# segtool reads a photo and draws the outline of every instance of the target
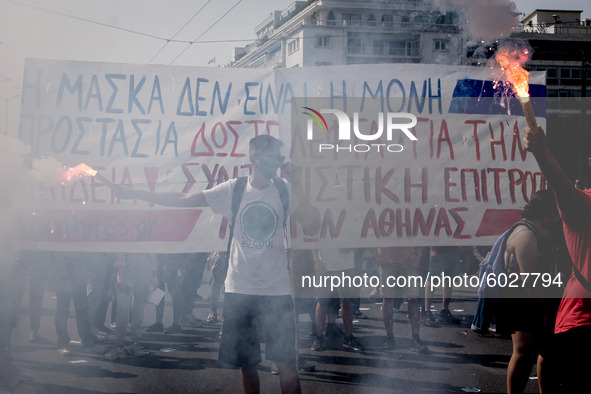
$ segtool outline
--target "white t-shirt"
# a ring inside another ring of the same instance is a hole
[[[354,254],[352,249],[338,248],[324,248],[319,250],[319,253],[322,263],[327,270],[343,270],[350,269],[355,267]]]
[[[287,268],[287,257],[283,222],[284,210],[278,190],[272,182],[263,190],[254,189],[247,181],[236,219],[230,253],[228,274],[225,283],[225,292],[252,295],[291,295],[289,274]],[[232,179],[204,192],[204,196],[213,212],[223,214],[231,223],[232,209],[232,195],[237,179]]]

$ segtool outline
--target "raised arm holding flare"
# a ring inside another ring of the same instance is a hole
[[[564,291],[557,315],[555,329],[558,353],[556,360],[562,371],[556,375],[564,382],[560,392],[582,392],[588,390],[587,376],[591,366],[591,340],[591,285],[590,281],[591,275],[591,189],[581,190],[576,188],[550,151],[543,131],[539,127],[537,134],[526,128],[525,146],[534,156],[540,168],[554,192],[562,221],[566,243],[573,265],[573,269]],[[572,351],[578,353],[582,357],[573,357]]]
[[[545,177],[555,193],[558,205],[563,211],[569,209],[569,205],[573,202],[577,194],[574,184],[568,177],[566,173],[552,154],[549,149],[545,134],[540,126],[537,133],[533,133],[531,129],[527,128],[524,140],[526,149],[532,153]]]

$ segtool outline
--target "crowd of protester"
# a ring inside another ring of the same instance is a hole
[[[36,392],[11,362],[10,338],[28,278],[29,342],[44,344],[50,342],[39,333],[43,296],[48,288],[56,292],[55,324],[56,350],[61,357],[71,353],[68,320],[73,302],[77,332],[85,351],[114,360],[126,357],[141,357],[143,332],[179,334],[183,325],[221,324],[219,361],[239,366],[244,392],[258,392],[260,388],[257,366],[261,361],[260,340],[264,335],[267,358],[274,362],[272,372],[280,375],[281,392],[300,392],[298,371],[314,372],[314,366],[299,358],[296,331],[301,315],[308,315],[310,322],[311,351],[322,352],[327,348],[325,338],[338,339],[341,348],[356,352],[365,351],[363,337],[354,331],[353,319],[367,318],[360,310],[360,289],[317,289],[311,293],[295,285],[304,274],[353,275],[376,269],[382,278],[403,274],[418,275],[445,273],[452,275],[474,266],[475,248],[453,246],[437,247],[392,247],[369,249],[325,249],[287,253],[283,245],[274,251],[279,260],[275,266],[262,267],[253,263],[264,257],[253,250],[237,250],[236,243],[230,243],[229,251],[174,254],[22,251],[14,263],[2,266],[0,337],[2,348],[0,358],[2,383],[12,392]],[[553,191],[538,191],[524,209],[522,216],[530,224],[518,226],[508,237],[504,252],[508,273],[565,273],[565,296],[544,293],[541,287],[523,286],[498,301],[497,313],[492,319],[498,333],[512,336],[513,350],[507,371],[507,392],[512,393],[524,392],[532,366],[536,365],[540,392],[582,392],[589,363],[584,356],[590,351],[591,308],[589,282],[591,192],[572,183],[549,152],[544,133],[528,133],[525,143],[538,162]],[[383,351],[396,351],[396,336],[410,336],[413,350],[421,354],[430,353],[420,336],[420,327],[461,323],[450,311],[452,287],[443,287],[441,310],[435,315],[432,310],[432,288],[422,287],[372,289],[372,298],[380,298],[384,328]],[[274,175],[284,159],[279,154],[280,142],[266,135],[251,144],[251,159],[256,169],[243,197],[252,201],[268,198],[268,186],[274,182],[277,191],[272,204],[286,215],[281,188]],[[207,206],[229,218],[235,217],[233,196],[235,184],[225,190],[226,185],[192,195],[162,196],[154,193],[119,190],[121,198],[138,198],[164,205],[189,206]],[[206,267],[212,271],[210,310],[204,323],[192,313]],[[409,333],[394,333],[393,313],[404,302],[408,305]],[[144,309],[160,289],[160,301],[154,301],[157,321],[148,325],[144,320]],[[172,303],[173,315],[172,326],[164,327],[165,290]],[[473,330],[482,335],[492,335],[493,329],[473,325]],[[240,236],[250,235],[231,221],[231,231],[241,231]],[[299,219],[304,226],[315,226],[304,214]],[[342,319],[343,331],[337,323],[337,315]],[[562,218],[563,232],[557,225]],[[572,356],[579,351],[582,358]]]

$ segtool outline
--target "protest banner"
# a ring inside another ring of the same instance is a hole
[[[184,252],[222,250],[226,248],[227,221],[206,209],[184,209],[160,207],[137,200],[119,200],[108,186],[109,182],[144,190],[192,192],[207,189],[236,176],[249,175],[248,141],[258,134],[270,134],[284,141],[283,153],[301,170],[303,191],[322,219],[317,233],[304,236],[297,225],[292,226],[295,249],[327,245],[354,247],[407,245],[490,244],[544,182],[533,159],[522,149],[525,124],[522,111],[492,81],[489,69],[418,64],[357,65],[275,70],[148,66],[30,59],[26,62],[19,137],[30,146],[33,157],[53,158],[71,168],[85,162],[102,177],[85,176],[65,182],[58,176],[39,185],[38,205],[23,214],[18,239],[29,247],[50,250],[91,250],[133,252]],[[545,96],[544,73],[531,73],[532,96]],[[331,108],[349,116],[349,140],[338,140],[348,133]],[[543,99],[533,100],[539,123],[544,126],[545,109]],[[376,137],[381,119],[383,132]],[[409,115],[417,122],[410,127]]]

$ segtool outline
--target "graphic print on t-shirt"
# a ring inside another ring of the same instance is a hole
[[[278,217],[275,211],[266,203],[260,201],[256,201],[248,204],[241,212],[240,217],[240,222],[242,230],[242,235],[241,246],[249,248],[265,249],[273,247],[273,237],[277,231]]]

